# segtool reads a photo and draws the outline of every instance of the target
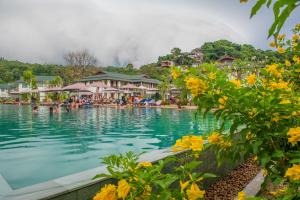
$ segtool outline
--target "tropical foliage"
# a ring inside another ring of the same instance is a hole
[[[300,87],[299,83],[300,77],[300,24],[296,25],[291,39],[287,39],[285,35],[279,32],[285,20],[298,4],[298,0],[285,1],[277,0],[273,6],[275,21],[270,30],[270,35],[275,35],[275,40],[270,46],[276,48],[280,59],[269,60],[269,62],[261,62],[262,67],[251,67],[238,77],[219,68],[213,64],[207,64],[197,67],[173,67],[171,73],[173,83],[191,95],[195,104],[199,107],[199,112],[205,117],[208,112],[213,112],[216,118],[223,122],[220,128],[203,136],[186,136],[176,141],[172,151],[191,151],[192,164],[201,155],[201,151],[206,148],[213,148],[220,163],[225,158],[229,158],[235,161],[245,158],[252,157],[262,166],[265,178],[264,185],[271,184],[275,186],[280,185],[279,189],[270,192],[272,199],[300,199],[300,114]],[[153,182],[143,180],[144,177],[152,173],[146,170],[139,172],[133,171],[140,168],[136,157],[130,167],[123,162],[129,159],[119,156],[112,156],[105,159],[110,175],[100,175],[120,180],[118,186],[112,185],[107,185],[95,196],[94,200],[107,199],[107,193],[116,195],[112,199],[161,199],[200,199],[204,197],[204,191],[198,188],[203,177],[187,167],[183,163],[181,173],[171,174],[161,174],[163,161],[151,169],[157,168],[155,179],[158,175],[163,175]],[[271,5],[273,0],[258,0],[252,11],[253,17],[263,4]],[[166,183],[178,181],[181,189],[169,187],[169,183],[165,188],[158,183],[162,180]],[[238,200],[253,199],[265,199],[262,197],[248,197],[241,191],[238,195]],[[230,120],[230,130],[225,131],[224,126]],[[241,58],[241,62],[247,62],[247,58]],[[118,194],[118,190],[123,191],[124,196]],[[151,190],[144,184],[150,183]],[[153,167],[149,162],[144,166]],[[195,174],[197,178],[193,178],[190,174]],[[186,173],[190,176],[180,176]],[[128,175],[127,171],[134,173]],[[110,188],[116,188],[111,192]],[[241,0],[242,3],[248,0]],[[207,143],[203,144],[205,139]],[[134,178],[137,173],[138,177]]]
[[[223,121],[231,121],[231,126],[230,131],[224,131],[223,126],[210,135],[208,139],[214,148],[220,162],[224,158],[231,158],[235,160],[239,160],[241,155],[245,157],[254,156],[265,170],[266,174],[265,184],[270,183],[275,185],[282,184],[286,187],[284,191],[272,193],[278,195],[273,198],[299,199],[300,173],[300,124],[299,120],[300,114],[300,95],[299,91],[300,67],[300,41],[299,43],[300,23],[294,29],[292,39],[288,40],[285,35],[278,35],[274,47],[287,59],[282,63],[275,63],[267,65],[255,73],[248,72],[247,76],[242,80],[237,79],[212,65],[195,68],[190,68],[184,71],[179,68],[173,69],[173,79],[180,84],[185,83],[184,87],[188,89],[192,97],[195,104],[199,106],[199,111],[204,111],[204,117],[207,112],[212,111],[217,118]]]

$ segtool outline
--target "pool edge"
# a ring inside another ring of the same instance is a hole
[[[107,173],[105,166],[101,166],[95,168],[55,179],[42,183],[18,189],[12,190],[3,177],[3,180],[11,190],[9,192],[7,189],[3,196],[0,195],[0,200],[36,200],[46,200],[61,196],[62,195],[70,193],[71,197],[67,198],[62,199],[77,199],[78,194],[77,193],[72,196],[71,193],[81,190],[84,190],[94,185],[100,184],[106,180],[106,178],[104,178],[93,180],[92,179],[96,174],[101,173]],[[168,156],[177,154],[170,151],[170,147],[166,149],[158,150],[154,150],[141,155],[139,160],[142,161],[155,162],[160,160]],[[0,188],[1,186],[1,174],[0,177]],[[87,190],[83,192],[88,192]]]

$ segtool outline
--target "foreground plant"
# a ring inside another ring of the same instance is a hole
[[[100,174],[94,177],[97,178],[109,178],[117,181],[117,184],[107,184],[98,192],[94,198],[94,200],[135,199],[133,200],[146,199],[179,199],[195,200],[204,198],[205,192],[202,188],[202,181],[207,178],[217,177],[215,175],[207,173],[195,173],[195,169],[202,163],[197,160],[204,147],[202,136],[187,136],[182,139],[178,140],[173,150],[175,151],[182,150],[191,150],[191,152],[184,154],[183,158],[172,157],[162,160],[155,164],[147,162],[138,162],[139,155],[129,152],[124,155],[115,155],[109,156],[103,159],[103,162],[107,167],[109,174]]]

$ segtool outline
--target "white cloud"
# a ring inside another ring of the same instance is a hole
[[[222,12],[222,6],[213,6],[203,1],[196,3],[192,0],[167,0],[163,1],[153,0],[72,0],[0,0],[0,55],[10,59],[18,59],[29,62],[50,63],[63,63],[63,53],[74,50],[87,49],[94,54],[103,66],[110,65],[121,65],[130,62],[136,66],[155,61],[159,55],[163,55],[169,52],[171,48],[176,46],[186,50],[199,47],[206,41],[211,41],[221,39],[226,39],[237,42],[250,42],[254,39],[251,34],[256,33],[247,26],[243,26],[242,22],[248,19],[248,13],[240,14],[241,18],[234,19],[231,13],[226,14],[231,6],[225,7],[227,12]]]

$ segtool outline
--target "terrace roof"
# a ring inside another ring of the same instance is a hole
[[[125,81],[134,83],[139,82],[150,83],[159,84],[160,82],[159,80],[153,79],[148,78],[146,75],[130,75],[118,73],[104,71],[100,73],[100,74],[87,77],[81,79],[81,82],[93,81],[110,80]]]
[[[13,83],[6,83],[4,84],[0,84],[0,89],[12,89],[17,87],[17,84]]]

